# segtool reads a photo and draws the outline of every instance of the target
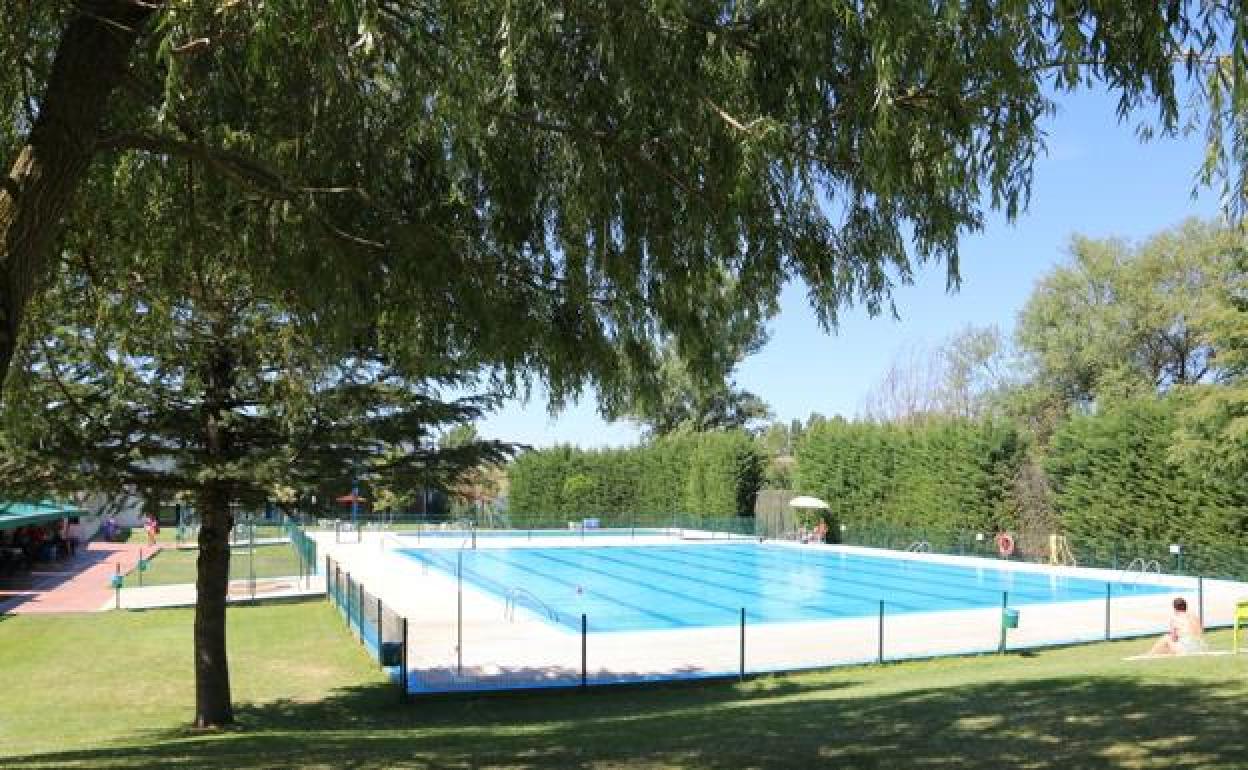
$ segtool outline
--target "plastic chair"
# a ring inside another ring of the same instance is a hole
[[[1233,631],[1233,652],[1238,654],[1239,650],[1240,626],[1242,621],[1248,628],[1248,599],[1237,602],[1234,618]]]

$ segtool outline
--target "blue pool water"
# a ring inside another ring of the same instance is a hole
[[[709,545],[665,545],[602,547],[551,547],[462,550],[464,581],[506,600],[509,595],[541,617],[553,612],[559,624],[579,631],[581,614],[587,615],[594,631],[631,631],[731,625],[737,623],[743,606],[750,622],[786,622],[875,616],[883,600],[888,614],[998,607],[1006,590],[1012,607],[1105,598],[1107,582],[1049,574],[1004,570],[991,565],[959,565],[757,543]],[[432,549],[404,549],[399,552],[454,576],[458,552]],[[1114,597],[1174,592],[1172,587],[1116,582],[1110,588]]]
[[[501,530],[479,529],[475,530],[459,529],[432,529],[422,530],[419,534],[398,532],[409,538],[439,538],[467,540],[474,536],[478,538],[491,538],[515,540],[531,539],[535,537],[585,538],[607,536],[657,536],[671,534],[671,530],[656,528],[579,528],[573,529],[515,529]],[[722,535],[726,540],[728,535]]]

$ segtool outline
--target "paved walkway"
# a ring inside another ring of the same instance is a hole
[[[254,594],[252,582],[245,579],[229,581],[228,601],[232,603],[310,596],[322,596],[326,593],[324,576],[317,575],[303,578],[297,576],[268,578],[257,578],[254,582]],[[124,588],[121,597],[122,609],[144,609],[195,605],[196,600],[196,588],[192,583],[167,585]]]
[[[147,556],[161,549],[161,544],[153,546],[137,543],[117,543],[91,542],[86,549],[70,559],[38,564],[28,575],[0,579],[0,613],[26,614],[32,613],[92,612],[112,607],[114,595],[110,580],[120,563],[123,573],[133,568],[140,557],[140,550]]]

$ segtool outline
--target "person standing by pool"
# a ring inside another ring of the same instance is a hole
[[[1156,642],[1149,652],[1150,655],[1178,655],[1199,652],[1203,649],[1203,627],[1198,615],[1188,612],[1186,600],[1179,596],[1172,601],[1173,613],[1170,620],[1169,630],[1166,635]]]
[[[72,555],[76,553],[83,547],[82,526],[78,517],[70,517],[66,529],[66,538]]]
[[[113,542],[117,534],[117,525],[115,515],[110,513],[105,519],[101,528],[104,542]]]

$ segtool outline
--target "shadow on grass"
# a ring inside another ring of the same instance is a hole
[[[830,766],[845,767],[945,766],[977,768],[1162,767],[1248,767],[1248,753],[1242,739],[1237,689],[1196,689],[1181,683],[1144,683],[1127,677],[1050,678],[860,697],[843,691],[854,683],[806,685],[782,680],[740,687],[724,684],[632,690],[549,693],[396,706],[394,688],[383,685],[352,688],[315,703],[278,702],[240,707],[240,730],[215,733],[153,733],[124,748],[70,751],[6,759],[6,767],[73,766],[108,768],[175,765],[183,768],[296,766],[305,765],[357,768],[416,766],[465,767],[496,765],[533,767],[637,764],[718,768]]]

